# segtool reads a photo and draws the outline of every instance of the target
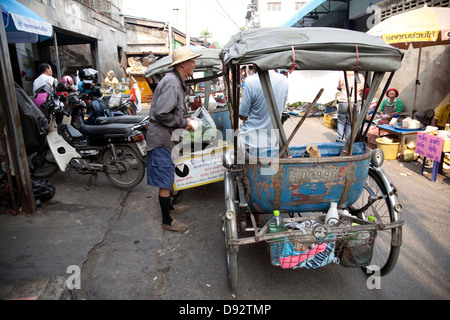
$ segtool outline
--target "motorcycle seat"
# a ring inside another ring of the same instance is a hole
[[[95,121],[96,124],[100,124],[100,125],[113,123],[132,124],[137,124],[149,118],[149,116],[139,115],[122,115],[124,116],[110,117],[97,117]]]
[[[121,135],[125,135],[129,134],[132,130],[135,124],[113,123],[112,124],[98,125],[82,125],[79,130],[83,135],[90,136],[102,136]]]

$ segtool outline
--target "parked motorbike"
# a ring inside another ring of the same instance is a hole
[[[128,94],[119,94],[115,96],[108,95],[102,97],[102,99],[108,108],[114,112],[118,112],[122,113],[126,115],[136,115],[137,113],[137,109],[133,96],[132,96]],[[120,114],[116,114],[114,115],[118,115]]]
[[[38,178],[48,177],[59,169],[65,172],[69,167],[82,174],[91,174],[95,175],[99,172],[103,172],[111,183],[122,189],[131,189],[141,182],[145,174],[145,165],[146,145],[143,133],[138,130],[142,125],[134,124],[118,123],[98,125],[88,125],[83,122],[82,113],[72,113],[70,108],[66,108],[61,104],[57,95],[50,95],[46,102],[50,117],[50,122],[47,137],[47,143],[37,155],[32,159],[34,176]],[[68,104],[75,104],[76,96],[74,95],[69,98]],[[73,121],[68,120],[71,116]]]
[[[102,112],[108,112],[108,114],[102,114],[108,116],[133,115],[137,114],[137,108],[131,95],[126,95],[118,94],[120,95],[102,97],[101,87],[98,83],[98,74],[97,70],[90,68],[85,68],[80,73],[80,81],[77,86],[80,93],[80,99],[84,100],[88,109],[88,113],[95,113],[98,109]]]
[[[139,125],[138,129],[145,135],[147,129],[149,124],[149,116],[137,115],[126,115],[122,113],[118,114],[111,110],[103,103],[98,99],[91,101],[86,105],[83,98],[81,99],[75,95],[70,95],[66,101],[67,110],[69,111],[72,117],[71,123],[76,129],[80,128],[82,124],[93,125],[115,124],[119,123],[126,124],[132,124]]]

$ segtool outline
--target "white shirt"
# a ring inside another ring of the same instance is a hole
[[[48,89],[45,91],[49,92],[49,93],[53,92],[54,83],[55,79],[51,76],[45,74],[41,74],[33,83],[33,93],[35,93],[40,87],[44,86]],[[50,90],[51,91],[47,91],[48,90]]]

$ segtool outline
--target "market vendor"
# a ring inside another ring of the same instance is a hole
[[[403,103],[398,97],[399,93],[397,89],[393,88],[389,88],[386,93],[387,99],[384,100],[381,105],[379,111],[381,114],[382,118],[386,118],[390,119],[396,115],[402,112],[404,108]]]
[[[450,102],[449,104],[443,105],[435,109],[435,115],[432,121],[432,126],[437,126],[439,130],[443,130],[444,129],[446,124],[450,122]]]
[[[107,72],[107,76],[104,81],[108,86],[117,87],[118,81],[118,79],[116,78],[113,70],[111,70]]]

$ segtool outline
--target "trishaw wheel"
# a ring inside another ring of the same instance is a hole
[[[232,291],[236,291],[237,287],[237,254],[236,249],[228,245],[228,240],[230,237],[231,232],[230,231],[230,224],[236,222],[232,221],[231,221],[226,218],[224,231],[225,233],[226,256],[227,261],[227,269],[229,284]]]
[[[382,221],[374,221],[377,223],[381,223],[388,224],[397,221],[396,216],[387,196],[387,191],[381,179],[374,170],[370,169],[364,190],[358,200],[349,208],[352,213],[365,206],[368,202],[370,197],[374,195],[381,198],[374,202],[364,210],[358,213],[358,218],[367,219],[370,215],[375,216],[373,212],[377,212]],[[393,246],[393,239],[394,233],[398,232],[397,228],[392,229],[382,230],[377,231],[377,235],[375,240],[372,259],[370,265],[362,268],[367,272],[372,273],[367,270],[374,270],[374,267],[378,267],[380,271],[380,275],[384,276],[391,272],[397,262],[400,250],[400,246]]]
[[[227,257],[228,277],[230,287],[232,291],[236,291],[237,287],[237,253],[233,252],[230,252],[228,249],[227,253]]]
[[[231,175],[226,171],[224,176],[225,186],[225,202],[227,211],[223,217],[224,225],[223,229],[225,238],[227,268],[229,284],[232,291],[237,291],[237,258],[238,246],[229,245],[229,240],[236,239],[238,238],[238,230],[236,213],[238,213],[238,204],[235,202],[237,193],[236,186]]]

